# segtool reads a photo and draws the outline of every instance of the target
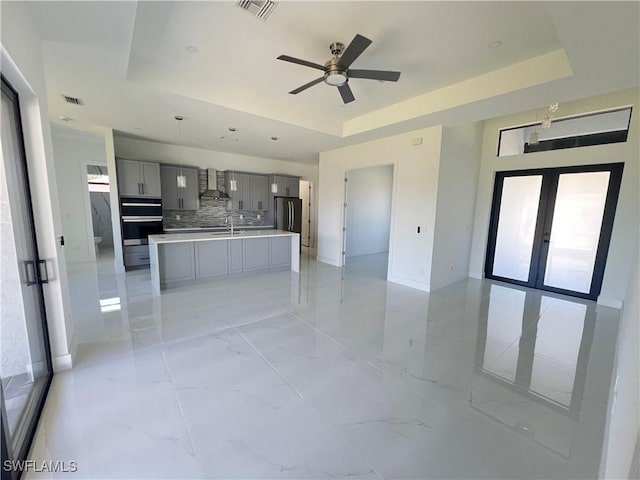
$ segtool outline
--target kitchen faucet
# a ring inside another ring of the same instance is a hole
[[[228,224],[230,224],[229,229],[232,236],[234,233],[234,222],[233,217],[234,216],[230,215],[225,219],[225,223]]]

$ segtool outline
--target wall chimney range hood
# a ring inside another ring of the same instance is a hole
[[[201,194],[201,198],[225,199],[229,197],[225,193],[218,190],[217,185],[217,170],[210,168],[207,171],[207,189]]]

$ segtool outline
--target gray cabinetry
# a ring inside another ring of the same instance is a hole
[[[268,177],[264,175],[251,175],[251,190],[252,194],[251,205],[251,210],[264,211],[269,210]]]
[[[228,203],[228,209],[235,210],[242,210],[265,211],[268,209],[269,200],[268,193],[268,177],[264,175],[234,172],[225,172],[225,184],[226,192],[230,199]],[[231,190],[232,182],[235,182],[235,190]]]
[[[250,238],[244,239],[244,248],[243,269],[244,273],[248,271],[265,270],[269,268],[269,238],[263,237],[265,238]]]
[[[179,243],[167,243],[158,245],[158,260],[160,272],[160,283],[165,284],[175,282],[195,280],[194,249],[194,242],[181,242]]]
[[[166,210],[197,210],[199,207],[198,172],[196,168],[171,165],[160,165],[160,174],[162,189],[163,208]]]
[[[230,274],[235,273],[242,273],[243,269],[243,239],[236,239],[234,240],[228,240],[228,268]]]
[[[274,196],[299,197],[299,177],[295,177],[280,175],[273,175],[270,177],[271,181],[270,183],[277,185],[277,192],[272,193]]]
[[[166,165],[161,165],[160,169],[162,193],[162,205],[164,210],[176,210],[180,209],[179,197],[177,183],[178,167]]]
[[[149,250],[148,245],[124,245],[124,264],[126,268],[139,267],[144,267],[149,265],[150,261]]]
[[[146,197],[159,198],[161,195],[160,171],[159,164],[134,160],[118,159],[117,164],[117,173],[119,193],[121,197]]]
[[[269,268],[287,267],[291,265],[291,237],[269,237]]]
[[[228,240],[216,240],[218,241],[199,242],[195,242],[195,252],[196,278],[200,279],[228,275]]]

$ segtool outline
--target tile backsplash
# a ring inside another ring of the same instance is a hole
[[[215,199],[206,197],[200,199],[200,208],[195,211],[173,210],[163,210],[164,224],[164,228],[184,228],[201,227],[224,226],[226,218],[230,215],[233,215],[235,225],[264,225],[264,212],[240,210],[230,211],[226,209],[227,199]],[[207,174],[205,169],[199,169],[199,181],[200,193],[205,192],[207,185]],[[217,187],[221,192],[225,192],[224,177],[224,172],[217,171]],[[260,219],[257,218],[258,214],[262,215]],[[180,217],[179,221],[176,216]],[[240,219],[241,214],[243,218]]]

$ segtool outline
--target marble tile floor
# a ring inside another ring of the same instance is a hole
[[[76,368],[55,376],[30,456],[34,460],[75,460],[79,471],[66,475],[75,478],[183,478],[268,479],[382,478],[387,479],[467,478],[594,478],[598,476],[617,331],[618,311],[584,301],[488,281],[469,279],[429,294],[385,281],[387,255],[352,258],[343,270],[303,257],[300,273],[283,272],[230,279],[166,291],[158,297],[151,293],[148,270],[116,275],[108,264],[76,266],[70,273],[74,322],[78,343]]]

